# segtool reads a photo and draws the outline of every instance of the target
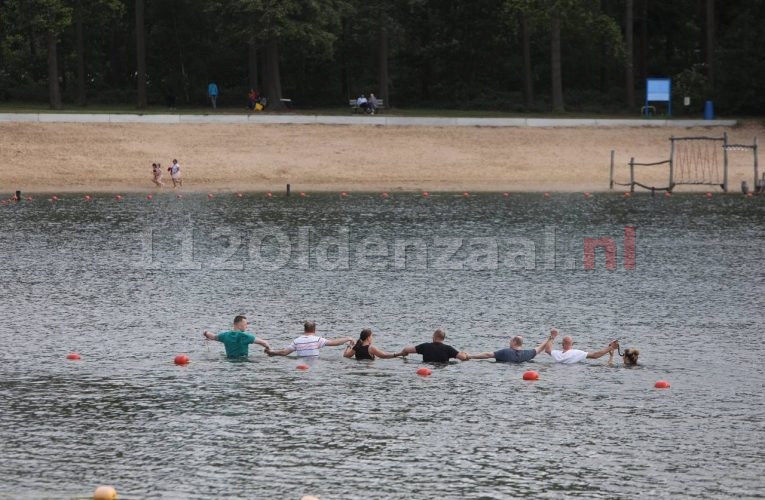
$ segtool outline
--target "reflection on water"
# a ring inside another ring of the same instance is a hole
[[[344,199],[329,195],[280,199],[159,195],[151,202],[135,195],[118,204],[112,198],[45,200],[0,207],[2,302],[0,369],[0,498],[68,498],[88,496],[98,484],[114,484],[123,498],[298,498],[305,493],[330,498],[664,497],[735,498],[763,495],[765,401],[762,395],[764,349],[758,335],[763,311],[765,220],[764,200],[730,196],[677,195],[669,198],[563,195],[461,196],[434,193],[429,200],[407,193],[386,199],[361,194]],[[221,345],[202,341],[202,329],[225,329],[237,313],[247,314],[256,333],[280,348],[300,333],[302,320],[315,319],[323,336],[357,335],[364,326],[376,330],[375,344],[387,351],[428,340],[435,327],[445,327],[450,345],[472,352],[500,349],[517,332],[535,346],[553,325],[574,336],[577,348],[598,349],[614,337],[641,350],[640,368],[608,368],[601,359],[574,366],[555,366],[545,354],[532,362],[540,381],[523,382],[523,367],[476,360],[435,368],[431,378],[416,377],[420,357],[363,363],[341,358],[341,348],[324,348],[321,359],[302,373],[292,359],[267,357],[255,347],[249,363],[226,362]],[[583,238],[610,238],[616,252],[616,270],[606,270],[603,249],[596,250],[596,270],[584,270]],[[636,227],[635,270],[624,269],[624,226]],[[171,362],[176,353],[187,352],[193,363],[179,368]],[[671,381],[670,391],[652,388],[658,378]],[[64,359],[71,350],[83,354],[80,363]]]

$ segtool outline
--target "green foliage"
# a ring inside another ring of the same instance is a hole
[[[390,101],[399,106],[433,107],[529,112],[549,109],[551,88],[550,15],[556,9],[561,18],[561,65],[566,108],[572,112],[635,113],[623,108],[625,51],[623,36],[624,3],[598,0],[285,0],[153,0],[145,3],[149,104],[161,105],[168,94],[176,95],[179,105],[204,106],[206,83],[213,78],[221,88],[220,105],[242,108],[249,83],[248,49],[255,46],[261,79],[265,75],[264,55],[267,40],[277,39],[283,94],[300,107],[342,105],[347,97],[378,90],[380,35],[386,35]],[[135,98],[135,3],[118,0],[0,0],[0,100],[44,101],[47,97],[47,32],[58,35],[59,71],[65,103],[76,99],[77,53],[74,24],[81,15],[85,36],[83,49],[89,103],[131,104]],[[671,2],[635,2],[635,77],[638,93],[646,76],[672,76],[675,97],[691,96],[694,106],[712,98],[719,113],[765,114],[765,60],[761,55],[761,40],[765,39],[765,2],[734,0],[717,4],[714,82],[709,82],[707,71],[704,1],[678,0]],[[528,105],[521,94],[524,87],[520,17],[526,20],[530,35],[531,79],[536,100]]]

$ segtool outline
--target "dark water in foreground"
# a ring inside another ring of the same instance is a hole
[[[114,484],[122,498],[298,498],[306,493],[331,498],[762,498],[765,494],[765,349],[762,338],[765,284],[765,197],[677,195],[672,198],[564,195],[462,196],[435,193],[429,200],[403,193],[383,202],[376,194],[266,200],[262,195],[175,198],[168,193],[150,202],[135,194],[118,203],[106,195],[87,202],[74,194],[54,203],[43,199],[0,208],[0,341],[0,498],[72,498],[89,496],[98,484]],[[418,378],[419,357],[361,363],[341,358],[340,348],[326,348],[308,372],[297,371],[294,359],[268,358],[255,348],[248,363],[226,362],[221,345],[202,341],[201,329],[225,329],[237,313],[247,314],[256,332],[278,347],[289,343],[306,319],[314,319],[325,336],[356,335],[364,326],[375,329],[377,346],[389,350],[428,340],[435,327],[445,327],[450,345],[473,353],[505,347],[510,336],[521,332],[530,346],[544,339],[552,325],[575,338],[577,348],[598,349],[614,338],[641,350],[641,368],[608,368],[601,359],[574,366],[557,366],[544,354],[525,367],[473,361],[436,368],[431,378]],[[584,238],[611,238],[616,252],[615,270],[606,270],[603,249],[596,251],[595,270],[584,270]],[[635,226],[635,270],[625,255],[625,226]],[[173,365],[173,356],[185,351],[193,361],[187,368]],[[541,372],[538,382],[523,382],[520,374],[529,367]],[[653,389],[657,379],[671,381],[671,390]],[[83,354],[80,363],[64,359],[72,350]]]

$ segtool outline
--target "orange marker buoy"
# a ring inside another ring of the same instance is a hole
[[[69,353],[68,355],[67,353],[66,359],[71,360],[80,360],[81,358],[80,354],[76,353]]]
[[[59,199],[59,197],[55,195],[52,195],[51,200],[54,201],[58,201]]]
[[[668,198],[672,196],[672,194],[668,191],[664,193],[664,197]]]
[[[470,193],[466,191],[462,193],[463,197],[467,198],[470,197]]]
[[[94,491],[93,500],[117,500],[117,493],[114,487],[106,485],[100,486]]]
[[[298,370],[303,371],[309,370],[309,366],[305,364],[300,364],[296,366],[297,371]]]
[[[115,200],[119,202],[123,200],[123,197],[119,194],[115,196]],[[88,197],[85,198],[88,199]]]
[[[508,198],[510,195],[510,193],[508,192],[504,192],[503,195],[504,198]]]
[[[265,196],[270,199],[273,195],[272,196],[272,192],[268,191],[270,192],[267,192]]]
[[[426,367],[420,367],[416,372],[417,375],[422,376],[424,377],[429,376],[432,374],[432,370]]]
[[[190,359],[188,355],[184,354],[180,354],[176,356],[175,355],[174,362],[176,365],[187,365],[190,361]]]
[[[544,198],[548,198],[550,197],[550,193],[548,192],[544,192],[543,195]]]
[[[212,199],[216,196],[212,193],[208,193],[207,197],[209,198],[207,199]]]
[[[389,194],[387,192],[383,192],[382,194],[381,192],[381,196],[383,199],[387,199],[389,196]]]
[[[153,195],[152,194],[148,194],[146,197],[147,200],[151,201],[153,199]]]
[[[424,191],[422,194],[423,197],[428,198],[430,194],[428,191]]]
[[[662,380],[660,380],[655,383],[655,388],[662,389],[666,389],[670,388],[670,385],[668,381]]]
[[[348,193],[344,191],[343,190],[340,194],[340,196],[344,198],[348,196]]]
[[[243,194],[241,193],[236,193],[236,197],[238,198],[242,198],[243,196]]]
[[[306,193],[304,192],[300,192],[299,195],[301,198],[305,198],[306,197]]]
[[[708,192],[705,194],[707,198],[711,198],[713,196],[712,192]]]
[[[525,380],[531,381],[535,380],[539,380],[539,376],[538,372],[531,370],[524,372],[522,376],[524,381]]]
[[[584,194],[584,198],[587,199],[589,199],[591,195],[590,194],[589,192],[585,192]]]
[[[183,197],[183,195],[181,194],[177,194],[176,197],[176,199],[182,199]]]
[[[630,197],[632,195],[628,192],[624,192],[623,196],[626,198]]]
[[[84,197],[85,201],[91,201],[92,199],[93,198],[89,195],[85,195]]]

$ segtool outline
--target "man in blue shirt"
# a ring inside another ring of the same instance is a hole
[[[233,330],[221,332],[217,334],[205,330],[202,335],[209,340],[216,340],[223,343],[228,358],[246,358],[248,355],[248,345],[254,343],[263,347],[267,350],[271,348],[266,340],[256,339],[255,335],[245,332],[248,326],[247,320],[245,316],[239,315],[234,318]]]
[[[522,349],[523,339],[521,336],[514,336],[511,340],[510,347],[491,352],[486,352],[472,355],[468,354],[468,359],[487,359],[494,358],[497,362],[520,363],[529,361],[545,349],[548,343],[552,343],[557,335],[557,330],[551,330],[550,336],[535,348],[531,349]]]
[[[210,98],[213,109],[216,109],[217,106],[218,88],[217,84],[215,82],[211,82],[208,86],[208,97]]]

